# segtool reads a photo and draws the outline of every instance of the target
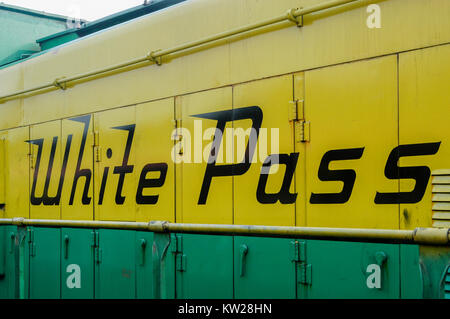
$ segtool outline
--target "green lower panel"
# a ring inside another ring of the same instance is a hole
[[[61,229],[61,244],[62,250],[61,257],[61,297],[64,299],[92,299],[94,296],[94,234],[93,230],[87,229]]]
[[[153,261],[152,257],[153,237],[153,233],[145,232],[136,232],[136,239],[135,243],[136,255],[136,293],[138,299],[154,299],[153,288]]]
[[[228,236],[221,236],[191,235],[186,234],[182,235],[177,235],[178,241],[178,252],[176,258],[176,272],[177,298],[184,299],[229,299],[233,298],[233,238]]]
[[[433,246],[420,246],[420,263],[423,280],[423,298],[442,299],[450,299],[450,247],[440,246],[441,247]]]
[[[420,269],[420,265],[419,246],[415,245],[400,245],[400,259],[401,263],[400,267],[401,283],[401,299],[419,299],[423,298],[423,281],[422,274]]]
[[[60,292],[61,282],[61,272],[60,268],[61,264],[61,247],[60,243],[61,239],[61,233],[60,229],[52,228],[46,228],[30,227],[28,230],[29,250],[30,254],[29,275],[29,297],[32,299],[59,299],[61,296]]]
[[[93,299],[137,298],[146,299],[158,298],[169,299],[281,299],[305,298],[316,299],[325,298],[332,299],[355,298],[359,299],[396,298],[450,298],[450,247],[363,243],[331,241],[208,235],[174,234],[102,229],[94,231],[87,229],[0,226],[0,299],[21,298],[44,299]]]
[[[296,264],[292,260],[292,239],[266,238],[240,237],[234,237],[234,272],[235,298],[240,299],[257,299],[261,298],[266,299],[292,299],[296,298]]]
[[[96,250],[96,265],[95,288],[95,298],[100,299],[132,299],[136,298],[135,247],[136,236],[134,231],[114,230],[102,229],[97,231],[98,237],[98,247]]]
[[[310,279],[308,283],[299,283],[299,297],[312,299],[325,298],[333,298],[337,299],[346,298],[366,299],[387,298],[400,298],[400,290],[399,245],[321,241],[307,240],[306,245],[306,262],[310,268]]]
[[[3,278],[4,278],[5,274],[6,251],[6,227],[2,226],[0,226],[0,283]],[[0,298],[1,296],[1,291],[0,293]]]
[[[16,278],[15,259],[15,240],[17,231],[17,227],[13,226],[2,226],[0,229],[0,242],[1,246],[0,251],[0,255],[3,271],[3,273],[0,277],[0,299],[11,299],[15,298],[15,282]]]

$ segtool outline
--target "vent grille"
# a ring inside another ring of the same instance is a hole
[[[450,228],[450,169],[441,169],[432,172],[432,223],[433,227],[441,227]]]
[[[445,289],[445,299],[450,299],[450,265],[448,268],[447,266],[447,271],[446,276],[444,282],[445,286],[444,291]]]

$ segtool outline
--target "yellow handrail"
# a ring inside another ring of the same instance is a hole
[[[74,85],[77,80],[86,80],[93,77],[104,76],[110,72],[116,71],[141,64],[146,63],[145,65],[154,64],[160,65],[163,57],[174,53],[183,51],[221,40],[240,34],[278,23],[288,20],[293,22],[300,26],[302,26],[303,16],[312,13],[342,5],[360,0],[334,0],[306,8],[294,9],[287,10],[287,13],[273,18],[220,33],[195,41],[179,45],[168,49],[152,51],[144,57],[138,58],[105,68],[92,71],[69,77],[59,78],[46,84],[5,95],[0,97],[0,103],[4,103],[7,101],[27,97],[26,94],[33,93],[37,94],[47,90],[64,89],[69,88],[68,84]]]
[[[269,226],[243,225],[199,224],[192,224],[172,223],[159,221],[145,222],[96,221],[66,220],[46,220],[34,219],[15,218],[11,219],[0,219],[0,225],[6,225],[48,227],[95,228],[115,229],[145,231],[161,233],[180,233],[226,235],[252,236],[263,237],[276,237],[329,240],[348,241],[394,243],[432,245],[450,246],[450,229],[442,228],[417,228],[413,230],[364,229],[354,228],[333,228],[311,227]]]

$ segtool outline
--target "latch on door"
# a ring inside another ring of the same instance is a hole
[[[245,267],[246,257],[248,253],[248,246],[244,244],[240,246],[240,277],[243,277],[245,273]]]

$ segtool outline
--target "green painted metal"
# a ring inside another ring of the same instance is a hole
[[[61,296],[60,290],[61,284],[61,243],[60,245],[61,231],[57,228],[45,228],[31,227],[27,229],[28,236],[27,236],[29,255],[29,297],[32,299],[59,299]],[[26,267],[20,267],[22,272],[26,272]],[[19,286],[24,287],[23,278]],[[24,278],[25,274],[20,277]]]
[[[153,233],[143,232],[136,232],[135,248],[136,252],[136,294],[138,299],[154,299],[153,286],[153,260],[152,256],[153,238]]]
[[[136,284],[135,261],[135,231],[101,229],[94,232],[98,235],[95,260],[95,299],[132,299],[136,298]]]
[[[178,299],[229,299],[233,298],[233,237],[179,234],[177,238],[176,273],[176,294]]]
[[[11,57],[15,56],[16,52],[21,51],[38,52],[40,48],[36,41],[37,38],[49,35],[67,29],[66,20],[64,17],[39,13],[35,11],[4,4],[0,4],[0,66],[12,62]]]
[[[16,231],[14,243],[15,243],[14,250],[14,261],[13,265],[14,269],[14,293],[16,299],[26,299],[30,298],[30,262],[31,258],[30,254],[29,235],[28,229],[25,227],[19,226]]]
[[[228,299],[235,298],[239,299],[348,298],[450,298],[450,248],[445,246],[427,246],[278,238],[185,234],[154,233],[146,231],[99,229],[0,226],[0,244],[4,252],[4,276],[0,277],[0,299],[18,298],[51,299],[101,298],[182,299]]]
[[[95,231],[88,229],[75,229],[67,228],[61,230],[61,299],[94,299],[94,261],[95,239]]]
[[[445,298],[447,293],[450,289],[446,289],[447,281],[450,282],[449,274],[448,272],[450,265],[450,247],[426,246],[420,246],[420,263],[423,280],[423,294],[424,298],[440,299]]]
[[[306,263],[310,265],[311,279],[309,284],[299,283],[299,297],[311,299],[330,298],[339,298],[375,299],[380,298],[387,299],[400,297],[399,276],[399,245],[321,241],[308,240],[306,244]],[[379,288],[372,285],[377,282],[381,283]],[[376,276],[378,269],[380,276]]]
[[[401,299],[423,299],[423,280],[420,266],[419,245],[400,245],[400,264],[401,286]]]
[[[184,1],[186,0],[157,0],[147,4],[141,5],[127,9],[103,18],[91,22],[81,21],[82,28],[74,28],[35,40],[41,45],[42,50],[46,50],[82,37],[111,28],[117,25],[168,7]]]
[[[6,252],[7,248],[6,247],[6,227],[0,227],[0,281],[4,278],[5,274]]]
[[[16,279],[15,259],[16,243],[15,245],[17,231],[17,227],[13,226],[6,226],[1,228],[0,234],[2,234],[2,243],[4,267],[4,275],[0,279],[0,299],[11,299],[15,298],[15,277]]]
[[[175,261],[177,248],[176,243],[175,234],[154,233],[154,237],[152,249],[153,280],[153,299],[175,299]]]
[[[291,239],[267,238],[239,237],[234,237],[234,294],[236,299],[296,299],[296,263],[294,260],[292,244],[295,241]]]
[[[74,32],[67,32],[69,33],[64,32],[64,34],[54,38],[49,38],[49,39],[45,41],[39,42],[40,44],[41,50],[44,51],[60,45],[77,39],[80,37]]]

